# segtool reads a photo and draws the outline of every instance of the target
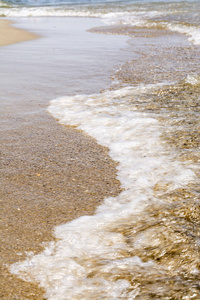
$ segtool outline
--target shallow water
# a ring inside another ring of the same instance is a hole
[[[170,106],[167,113],[167,122],[157,121],[155,113],[143,112],[134,106],[134,102],[140,94],[141,99],[159,95],[163,94],[164,102],[166,106],[167,91],[171,91],[175,86],[147,85],[134,88],[129,87],[119,90],[85,96],[65,97],[52,101],[48,111],[63,124],[69,124],[77,126],[95,138],[102,145],[109,147],[111,157],[119,163],[118,170],[118,177],[124,190],[118,197],[105,199],[104,203],[98,208],[95,215],[91,217],[82,217],[69,223],[56,227],[54,233],[59,242],[49,244],[44,252],[21,263],[12,266],[11,271],[31,280],[37,280],[47,291],[46,295],[48,299],[121,299],[160,299],[198,299],[200,295],[199,290],[199,190],[198,181],[199,171],[194,158],[199,159],[199,153],[195,143],[192,148],[192,154],[184,158],[185,150],[177,151],[170,147],[170,143],[164,145],[162,140],[166,141],[166,131],[171,138],[170,130],[175,125],[169,120],[173,119],[174,109],[170,117]],[[184,90],[184,86],[194,90],[194,85],[187,81],[178,85],[177,89]],[[199,78],[197,84],[197,91],[199,84]],[[158,116],[162,116],[161,111]]]
[[[166,1],[158,1],[154,2],[150,1],[136,1],[132,0],[128,1],[108,1],[104,0],[100,1],[96,0],[92,1],[63,1],[59,0],[51,1],[47,0],[11,1],[0,1],[0,16],[5,17],[23,17],[66,16],[95,17],[102,18],[104,22],[110,25],[133,25],[141,27],[161,29],[168,29],[172,31],[179,32],[188,36],[189,40],[196,44],[200,44],[200,4],[199,0],[195,1]]]

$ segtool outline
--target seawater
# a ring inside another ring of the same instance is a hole
[[[132,0],[122,1],[114,0],[110,1],[104,0],[83,1],[77,0],[66,1],[58,0],[22,0],[18,1],[14,0],[9,0],[5,1],[0,1],[0,17],[26,17],[63,16],[96,17],[100,17],[108,24],[119,24],[143,26],[154,28],[161,27],[188,35],[189,39],[196,44],[200,44],[200,1],[180,1],[162,0],[154,2],[149,0],[137,1]]]
[[[188,161],[181,162],[167,149],[162,145],[161,137],[167,129],[155,117],[147,113],[137,111],[132,103],[139,95],[146,95],[150,92],[158,92],[163,85],[142,85],[136,88],[128,87],[118,90],[89,95],[77,95],[73,97],[64,97],[51,101],[48,111],[63,124],[69,124],[77,127],[96,139],[98,143],[109,148],[110,156],[119,163],[118,170],[118,177],[124,190],[119,196],[107,198],[98,208],[94,216],[85,216],[68,223],[56,227],[54,231],[57,242],[51,242],[41,254],[32,257],[23,262],[14,264],[11,268],[12,272],[19,275],[26,280],[37,281],[45,288],[47,299],[161,299],[193,299],[198,299],[199,295],[198,281],[199,271],[199,259],[198,255],[199,245],[198,239],[185,224],[177,224],[184,215],[183,207],[178,213],[178,193],[185,193],[189,184],[196,182],[195,165]],[[163,199],[177,193],[177,199]],[[184,271],[190,278],[186,286],[187,278],[182,277]],[[181,298],[186,294],[188,298]],[[190,203],[195,202],[195,197]]]
[[[10,271],[25,280],[36,282],[45,289],[45,297],[52,300],[73,299],[165,299],[200,299],[200,222],[199,158],[200,160],[199,126],[200,74],[198,65],[187,75],[187,64],[184,63],[185,69],[181,79],[169,81],[146,83],[132,81],[132,85],[123,83],[123,75],[115,87],[97,94],[66,96],[52,100],[47,111],[62,124],[75,126],[96,139],[99,144],[108,147],[111,158],[118,162],[117,176],[121,183],[122,191],[117,197],[107,197],[92,216],[84,216],[65,224],[55,227],[54,234],[56,240],[48,244],[43,252],[37,255],[30,254],[27,260],[11,265]],[[27,16],[68,15],[101,17],[109,25],[151,29],[176,31],[186,36],[193,47],[198,50],[199,38],[199,1],[176,2],[168,1],[151,2],[147,1],[137,2],[131,1],[95,2],[86,3],[56,2],[3,3],[1,10],[5,16]]]

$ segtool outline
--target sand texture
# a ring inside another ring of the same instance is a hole
[[[1,91],[1,125],[2,131],[0,144],[2,159],[2,195],[1,199],[2,237],[2,250],[1,299],[6,300],[44,299],[44,291],[32,283],[25,282],[10,274],[7,266],[24,259],[28,250],[38,254],[42,249],[42,243],[53,240],[53,227],[83,215],[90,215],[105,197],[117,195],[121,191],[119,182],[116,178],[116,170],[117,164],[110,159],[107,149],[98,145],[95,140],[75,128],[59,125],[46,111],[48,101],[60,95],[60,89],[64,95],[74,94],[73,90],[69,92],[71,81],[66,77],[69,73],[78,90],[81,80],[74,80],[76,74],[70,71],[69,66],[63,64],[67,51],[62,51],[63,57],[58,69],[56,59],[62,57],[57,53],[54,59],[50,55],[46,65],[41,66],[36,59],[29,66],[29,72],[25,71],[30,52],[26,53],[28,58],[16,66],[22,79],[17,81],[7,62],[1,62],[10,75],[9,81],[12,85],[12,91],[4,84]],[[132,59],[122,65],[113,76],[117,83],[113,88],[143,83],[148,84],[169,81],[178,81],[176,86],[161,88],[148,93],[136,95],[130,102],[130,107],[157,117],[161,123],[168,128],[170,122],[171,129],[161,139],[171,147],[181,161],[199,162],[199,123],[198,104],[199,86],[192,87],[183,80],[191,72],[199,73],[199,48],[188,43],[187,38],[166,31],[162,34],[151,30],[124,27],[118,28],[94,29],[93,31],[112,34],[121,34],[125,31],[127,35],[136,36],[129,42]],[[135,227],[139,231],[148,229],[152,222],[153,229],[157,226],[155,233],[160,247],[145,248],[134,254],[143,258],[162,260],[171,267],[166,269],[165,278],[171,278],[161,282],[166,288],[166,298],[170,295],[171,299],[180,298],[187,292],[186,281],[178,281],[181,291],[181,297],[177,293],[177,266],[181,256],[186,255],[186,274],[190,274],[190,261],[187,257],[198,257],[196,245],[192,238],[198,236],[188,220],[197,225],[199,218],[199,187],[195,186],[190,190],[176,190],[170,194],[165,192],[165,186],[156,185],[154,191],[157,198],[162,191],[164,201],[173,206],[159,207],[152,206],[150,213],[145,214],[144,220],[136,221]],[[141,298],[148,297],[155,288],[154,283],[160,282],[160,273],[152,277],[151,272],[141,278],[141,273],[138,273],[138,279],[143,288]],[[83,81],[88,81],[87,90],[98,81],[84,74],[82,77]],[[180,217],[183,225],[185,243],[176,244],[180,236]],[[124,228],[128,237],[131,228]],[[190,205],[182,199],[190,199]],[[43,53],[40,46],[39,58]],[[176,260],[170,255],[176,253]],[[12,58],[14,63],[16,57],[14,53]],[[182,126],[181,132],[177,124]],[[175,209],[173,201],[177,203]]]
[[[6,84],[3,85],[0,98],[1,104],[1,138],[0,142],[1,162],[1,229],[1,275],[0,299],[7,300],[43,299],[44,291],[35,284],[23,281],[9,273],[9,265],[25,258],[28,251],[36,253],[42,250],[42,243],[47,242],[53,239],[52,234],[54,226],[67,222],[82,215],[90,215],[105,197],[117,195],[120,191],[120,186],[116,178],[116,164],[109,158],[107,150],[99,145],[91,138],[76,129],[59,125],[46,111],[49,98],[55,97],[46,92],[43,86],[43,92],[34,90],[37,85],[27,88],[27,95],[24,88],[24,81],[20,79],[25,71],[12,75],[17,85],[11,84],[10,71],[5,65],[8,75],[7,80],[3,76],[3,68],[1,74]],[[0,40],[0,45],[6,45],[38,37],[22,30],[10,27],[10,22],[6,20],[1,20],[0,25],[4,33]],[[25,63],[21,61],[19,70],[23,69]],[[9,51],[13,49],[11,44]]]
[[[39,36],[33,33],[31,33],[21,29],[15,28],[11,25],[14,24],[10,21],[1,19],[0,22],[0,46],[4,46],[13,44],[26,41],[35,39],[39,38]]]
[[[116,172],[115,165],[108,156],[107,150],[97,145],[95,141],[74,129],[60,126],[49,116],[45,114],[39,114],[32,119],[32,116],[15,124],[15,128],[4,131],[1,137],[2,169],[2,185],[1,209],[2,229],[1,233],[2,241],[2,252],[1,256],[3,265],[1,277],[2,291],[0,298],[5,300],[14,299],[42,299],[42,293],[33,284],[24,282],[9,274],[5,264],[10,264],[25,258],[26,251],[39,252],[42,248],[40,243],[52,240],[51,234],[54,226],[69,221],[82,215],[92,214],[95,208],[105,196],[114,196],[120,192],[119,184],[115,177]]]

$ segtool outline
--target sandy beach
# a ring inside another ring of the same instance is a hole
[[[110,26],[102,27],[103,23],[98,18],[58,17],[30,17],[6,20],[4,34],[11,28],[9,22],[22,33],[23,43],[6,44],[0,48],[0,80],[1,84],[0,101],[1,119],[2,187],[2,261],[1,300],[22,299],[106,299],[117,298],[145,300],[154,299],[199,299],[199,144],[199,101],[200,81],[199,68],[200,50],[197,37],[187,30],[184,34],[160,27],[158,18],[158,27]],[[92,215],[99,203],[103,203],[92,217],[75,219],[83,215]],[[35,34],[27,40],[25,31]],[[31,282],[19,280],[20,275]],[[35,281],[39,282],[45,290],[39,288]],[[26,259],[25,263],[13,264]],[[113,197],[103,202],[104,197]],[[54,241],[54,248],[48,241]],[[72,220],[71,224],[62,224]],[[74,125],[82,130],[77,130]]]
[[[31,40],[39,38],[36,34],[23,30],[16,28],[15,28],[11,25],[13,24],[11,21],[5,20],[0,19],[0,29],[1,35],[0,42],[0,46],[4,46],[22,42]]]
[[[44,85],[42,93],[37,90],[38,84],[20,94],[19,90],[24,86],[18,81],[23,72],[25,77],[28,73],[23,70],[24,66],[22,62],[14,75],[8,67],[7,79],[4,78],[7,83],[3,87],[1,95],[1,169],[1,184],[2,188],[1,203],[1,217],[2,221],[1,234],[1,293],[0,298],[5,300],[18,299],[43,299],[43,291],[36,285],[23,281],[9,273],[7,266],[26,257],[26,253],[30,251],[36,253],[42,250],[42,243],[52,240],[52,231],[54,226],[69,221],[82,215],[92,214],[97,206],[105,196],[116,196],[120,191],[119,183],[116,179],[116,164],[109,158],[107,150],[99,145],[91,138],[72,128],[59,125],[46,111],[51,92],[47,93]],[[10,44],[37,37],[25,31],[12,28],[7,20],[1,20],[1,27],[4,33],[1,37],[0,44]],[[14,60],[17,49],[10,47],[2,47],[1,49],[8,53],[13,49]],[[37,95],[42,95],[41,99],[36,102]],[[23,43],[24,48],[30,43]],[[41,39],[33,42],[38,44]],[[21,50],[23,44],[18,44]],[[11,30],[15,35],[10,35]],[[9,35],[9,39],[3,38]],[[6,72],[6,62],[4,70]]]

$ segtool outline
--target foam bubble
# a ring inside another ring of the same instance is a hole
[[[195,85],[200,84],[200,76],[196,75],[188,75],[186,79],[186,83],[188,83],[192,85]]]
[[[123,25],[138,26],[150,28],[153,27],[157,28],[157,26],[165,28],[188,36],[189,41],[196,45],[200,45],[200,26],[189,24],[187,25],[180,22],[178,17],[176,21],[176,12],[178,14],[179,10],[174,9],[174,11],[170,5],[166,7],[161,5],[144,6],[144,9],[135,3],[127,6],[118,4],[116,3],[114,7],[112,4],[104,6],[98,5],[81,5],[81,3],[77,3],[77,5],[66,5],[64,2],[63,5],[41,6],[13,6],[7,7],[7,5],[0,1],[1,11],[0,16],[13,17],[46,17],[50,16],[59,17],[92,17],[101,18],[106,24],[113,25]],[[175,17],[173,22],[161,20],[166,16],[170,15],[170,12]],[[156,18],[160,18],[158,22],[152,21]]]
[[[135,26],[151,28],[155,28],[159,27],[160,28],[162,27],[172,31],[187,35],[189,41],[196,45],[200,45],[200,28],[198,25],[196,26],[188,24],[189,25],[184,25],[180,23],[174,23],[163,21],[155,22],[151,21],[151,18],[164,15],[164,13],[150,11],[152,12],[138,13],[128,12],[110,13],[103,16],[102,17],[104,21],[105,22],[111,25],[115,25],[118,24]]]
[[[14,8],[2,8],[1,11],[0,15],[2,16],[11,17],[101,17],[101,13],[95,12],[88,10],[76,10],[63,7],[18,7]]]
[[[131,100],[137,93],[143,93],[156,87],[149,85],[136,88],[128,87],[114,91],[108,91],[98,94],[64,97],[51,101],[48,111],[63,124],[74,125],[96,139],[98,143],[109,148],[110,156],[119,163],[117,175],[124,190],[116,197],[108,197],[98,208],[94,216],[84,216],[65,224],[55,227],[54,235],[58,241],[51,242],[42,253],[33,256],[22,262],[14,264],[10,267],[11,272],[26,280],[36,281],[45,289],[47,298],[51,300],[74,299],[120,299],[124,297],[128,299],[134,299],[139,291],[137,286],[130,288],[131,282],[124,276],[124,272],[132,274],[134,268],[140,268],[144,274],[154,268],[159,268],[154,261],[143,262],[139,257],[127,255],[134,246],[127,242],[119,227],[124,222],[129,223],[144,210],[146,206],[159,200],[155,198],[153,188],[159,182],[164,183],[170,191],[178,187],[182,187],[194,178],[194,173],[190,168],[167,154],[160,141],[160,135],[163,129],[160,123],[150,115],[136,111],[131,105]],[[141,237],[136,246],[141,245]],[[113,230],[114,226],[118,228],[117,232]]]
[[[136,26],[145,26],[149,23],[148,22],[147,20],[154,17],[164,15],[164,12],[152,11],[136,11],[132,10],[134,11],[125,11],[113,12],[107,13],[103,15],[102,16],[104,22],[110,25],[114,25],[118,24]]]
[[[199,26],[195,26],[189,25],[188,26],[180,24],[167,24],[167,28],[173,31],[184,34],[190,37],[187,39],[192,42],[192,43],[196,45],[200,45],[200,28]]]

